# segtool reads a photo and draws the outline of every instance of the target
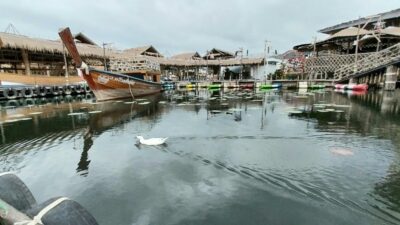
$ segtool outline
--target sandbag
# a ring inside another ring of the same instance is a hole
[[[31,192],[24,183],[24,182],[19,179],[15,174],[11,173],[2,173],[0,176],[0,198],[6,202],[11,205],[16,209],[20,211],[24,211],[29,209],[36,204],[36,200]]]
[[[35,206],[25,212],[29,217],[38,219],[38,214],[43,225],[72,225],[70,224],[79,225],[99,225],[95,219],[88,211],[75,201],[64,198],[52,198],[41,204]]]

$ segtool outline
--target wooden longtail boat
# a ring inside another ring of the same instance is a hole
[[[101,101],[115,99],[131,98],[158,93],[163,89],[160,82],[149,81],[130,75],[120,74],[96,69],[88,66],[82,61],[69,28],[65,28],[60,31],[59,34],[64,44],[76,65],[78,72],[87,83],[90,88],[93,92],[97,100]],[[159,77],[153,76],[150,77],[155,81],[159,81]],[[142,76],[143,78],[146,73],[144,72]]]

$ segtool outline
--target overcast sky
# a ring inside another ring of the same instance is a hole
[[[135,0],[127,1],[97,0],[93,1],[81,0],[56,1],[52,0],[10,0],[0,2],[1,15],[0,26],[0,31],[4,31],[10,22],[16,27],[20,34],[36,37],[51,39],[58,39],[57,32],[60,27],[69,26],[74,33],[82,32],[99,44],[103,42],[112,42],[116,48],[121,49],[151,44],[162,53],[168,56],[181,52],[196,51],[203,55],[209,49],[215,47],[233,52],[241,47],[248,49],[250,54],[262,53],[265,40],[269,40],[273,49],[283,52],[290,49],[295,45],[311,41],[313,36],[324,37],[316,32],[320,29],[350,20],[356,19],[360,16],[366,16],[400,8],[400,0],[227,0]]]

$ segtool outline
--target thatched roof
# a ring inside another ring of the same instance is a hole
[[[223,66],[244,65],[253,65],[262,64],[264,59],[265,58],[245,58],[241,59],[235,58],[231,59],[209,60],[202,59],[196,60],[184,60],[168,58],[158,58],[157,60],[161,65],[170,66],[189,66],[187,67],[194,66],[219,66],[219,65]]]
[[[201,58],[200,54],[197,52],[190,52],[188,53],[183,53],[172,56],[171,59],[190,60],[197,60]]]
[[[63,46],[61,40],[51,40],[35,38],[28,37],[23,35],[19,35],[1,32],[0,33],[0,42],[2,42],[1,48],[24,49],[31,51],[44,52],[59,53],[63,54]],[[77,43],[77,47],[80,54],[84,56],[88,56],[103,57],[103,49],[99,46],[80,43]],[[110,54],[110,50],[106,50],[106,54]]]
[[[330,34],[338,31],[348,27],[356,26],[365,24],[371,17],[370,24],[378,21],[380,16],[382,21],[393,19],[400,18],[400,8],[387,12],[381,13],[376,15],[365,17],[359,19],[346,22],[329,27],[320,30],[319,32],[327,34]]]
[[[138,47],[134,48],[126,49],[123,51],[124,53],[134,55],[132,56],[144,55],[158,57],[164,57],[151,45],[146,46]]]
[[[383,34],[395,36],[400,36],[400,27],[399,27],[390,26],[386,28],[382,30],[381,29],[381,34]]]
[[[327,38],[330,39],[342,37],[355,37],[358,35],[362,36],[363,35],[370,34],[373,32],[360,28],[360,29],[356,27],[349,27],[347,28],[342,30],[336,33]]]

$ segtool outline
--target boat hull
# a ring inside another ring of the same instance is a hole
[[[368,85],[366,84],[350,84],[346,85],[340,84],[336,84],[335,87],[335,89],[353,90],[356,91],[364,91],[368,90]]]
[[[161,91],[162,87],[160,83],[157,83],[143,80],[125,75],[90,69],[89,74],[84,74],[83,77],[86,81],[93,92],[95,96],[98,101],[103,101],[117,99],[131,98],[159,93]]]

